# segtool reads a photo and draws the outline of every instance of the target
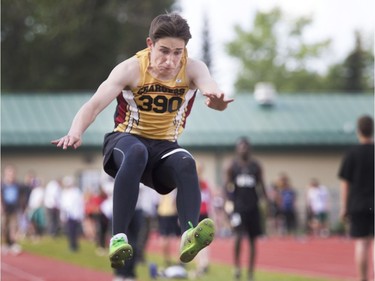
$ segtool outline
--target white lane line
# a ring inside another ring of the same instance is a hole
[[[37,276],[35,276],[25,271],[19,269],[8,264],[2,262],[1,267],[4,272],[7,272],[15,276],[23,279],[29,281],[45,281],[45,280]]]

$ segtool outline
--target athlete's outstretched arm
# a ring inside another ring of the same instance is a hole
[[[52,140],[51,143],[66,150],[69,147],[78,148],[82,143],[82,135],[95,119],[99,113],[111,103],[121,92],[125,87],[130,85],[132,79],[136,79],[138,64],[136,63],[134,68],[134,61],[131,59],[125,61],[114,68],[106,80],[100,85],[95,93],[79,110],[76,114],[73,120],[68,134],[56,140]]]
[[[196,60],[189,59],[189,62],[187,68],[188,74],[192,81],[195,87],[197,87],[207,99],[206,100],[206,105],[211,108],[222,111],[227,108],[228,104],[234,101],[234,99],[226,99],[224,94],[222,90],[220,90],[216,82],[212,77],[207,67],[203,62]]]

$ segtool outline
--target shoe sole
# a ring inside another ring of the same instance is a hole
[[[211,244],[214,238],[215,230],[213,220],[206,218],[199,223],[194,229],[187,239],[190,245],[185,248],[182,252],[180,256],[180,262],[187,263],[193,260],[196,255],[204,248]]]
[[[133,255],[133,250],[131,246],[132,245],[127,244],[114,251],[111,255],[110,253],[109,258],[111,263],[111,267],[114,268],[120,268],[124,266],[125,265],[125,261],[131,259]]]

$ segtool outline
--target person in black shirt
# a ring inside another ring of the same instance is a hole
[[[373,118],[367,115],[359,118],[357,122],[357,136],[360,143],[348,151],[341,164],[339,174],[341,189],[341,205],[340,216],[342,220],[350,222],[350,235],[355,241],[355,261],[361,281],[366,281],[369,267],[369,256],[374,235],[374,144],[373,139],[374,127]]]
[[[235,278],[239,281],[241,273],[240,262],[242,237],[246,234],[249,240],[250,245],[249,250],[248,281],[253,280],[256,252],[256,238],[262,234],[262,230],[260,217],[258,192],[257,187],[268,202],[264,184],[262,169],[258,161],[251,157],[251,145],[248,139],[242,138],[238,140],[236,147],[236,155],[226,172],[225,187],[228,193],[229,198],[233,204],[233,212],[231,219],[235,237],[234,254]]]

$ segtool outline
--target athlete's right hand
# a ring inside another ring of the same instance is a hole
[[[70,135],[67,135],[62,137],[59,139],[53,140],[50,142],[58,147],[62,147],[65,151],[68,147],[72,147],[75,149],[79,147],[82,143],[82,141],[80,137],[78,137]]]

